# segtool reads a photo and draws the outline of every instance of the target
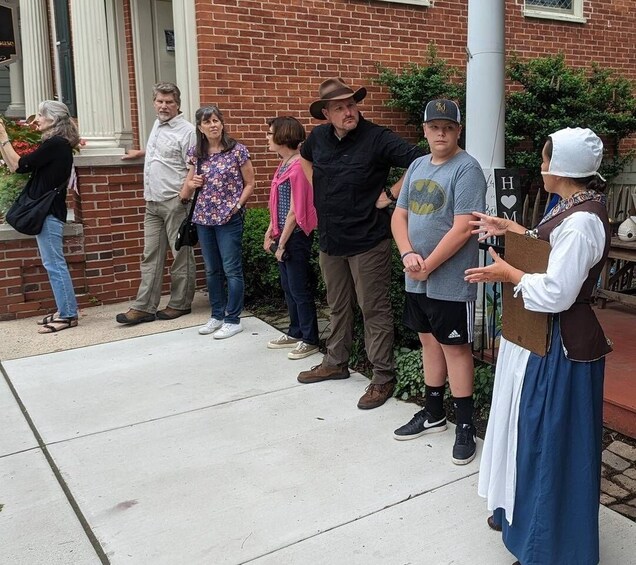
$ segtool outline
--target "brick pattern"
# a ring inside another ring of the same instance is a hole
[[[404,125],[404,115],[383,107],[388,93],[372,82],[377,75],[376,62],[398,70],[410,62],[425,63],[430,42],[437,46],[439,56],[463,72],[466,63],[467,5],[466,0],[451,0],[428,7],[373,1],[353,0],[345,1],[257,0],[196,0],[201,99],[202,103],[217,103],[225,114],[228,130],[251,150],[256,171],[257,189],[251,205],[265,205],[272,171],[276,165],[276,157],[267,153],[265,141],[265,120],[275,115],[286,114],[297,116],[308,129],[317,123],[308,116],[308,109],[320,81],[330,76],[341,76],[352,86],[366,85],[370,93],[360,107],[366,116],[413,140],[417,133]],[[523,0],[507,0],[506,8],[507,57],[516,54],[523,59],[563,52],[569,65],[587,66],[591,60],[619,71],[629,78],[635,79],[636,14],[631,0],[613,0],[609,2],[585,2],[586,25],[523,17]]]

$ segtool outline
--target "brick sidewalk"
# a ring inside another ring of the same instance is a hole
[[[602,453],[602,462],[601,503],[606,506],[636,522],[636,447],[620,440],[615,440]]]

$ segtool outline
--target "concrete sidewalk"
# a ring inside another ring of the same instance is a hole
[[[478,461],[460,468],[449,462],[454,430],[408,442],[395,442],[391,431],[411,417],[414,406],[391,399],[383,408],[360,412],[355,405],[368,381],[355,373],[349,380],[307,385],[297,384],[296,373],[321,361],[319,354],[300,361],[288,361],[285,350],[268,350],[265,343],[279,332],[256,317],[244,317],[245,332],[222,342],[197,333],[196,327],[207,319],[207,306],[200,299],[193,314],[172,322],[155,322],[130,328],[117,327],[112,316],[124,306],[84,314],[80,327],[54,336],[37,336],[33,320],[3,323],[0,349],[4,379],[0,381],[0,564],[123,564],[394,565],[510,565],[515,559],[505,550],[498,534],[487,529],[485,504],[476,494]],[[633,564],[636,553],[636,525],[613,511],[601,508],[602,564],[611,565]],[[21,353],[26,346],[11,344],[16,326],[30,347],[28,357]],[[93,343],[83,334],[94,334]]]

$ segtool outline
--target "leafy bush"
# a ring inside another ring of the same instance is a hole
[[[571,68],[566,65],[564,55],[560,54],[523,61],[513,58],[508,68],[508,76],[523,88],[509,93],[506,104],[506,166],[527,169],[531,180],[540,178],[541,150],[549,134],[566,127],[589,127],[605,140],[607,154],[611,155],[611,160],[605,159],[600,172],[608,179],[616,176],[633,157],[633,153],[619,155],[619,142],[636,131],[636,99],[634,95],[634,85],[630,80],[616,75],[615,71],[592,64],[589,70]]]
[[[5,167],[0,167],[0,216],[4,217],[6,213],[18,196],[27,182],[29,175],[12,173]]]
[[[247,304],[254,306],[270,304],[281,308],[285,308],[284,295],[281,287],[279,271],[276,260],[273,255],[264,251],[263,246],[264,235],[269,224],[269,213],[267,208],[248,208],[246,212],[243,237],[243,265],[245,285],[245,300]],[[317,234],[313,244],[310,263],[316,299],[323,302],[325,298],[325,288],[320,273],[318,258]]]
[[[429,44],[427,64],[422,66],[411,62],[398,73],[379,64],[376,65],[379,75],[375,82],[388,87],[391,96],[386,105],[391,108],[402,110],[407,114],[407,124],[414,125],[420,137],[423,137],[421,126],[423,110],[426,103],[432,99],[439,98],[446,98],[458,101],[462,108],[465,92],[465,76],[456,69],[448,65],[445,60],[438,58],[434,44]]]
[[[41,137],[40,132],[32,126],[22,121],[16,121],[6,118],[2,118],[8,135],[11,140],[13,149],[21,156],[28,154],[35,150],[39,145]],[[0,216],[3,216],[13,203],[25,185],[29,177],[29,174],[20,174],[11,172],[5,163],[0,160]]]
[[[633,152],[620,154],[619,142],[636,132],[636,101],[633,82],[593,62],[588,69],[572,68],[566,65],[564,55],[560,54],[523,61],[513,57],[507,69],[508,78],[519,87],[509,91],[506,97],[506,167],[522,169],[525,173],[524,183],[526,191],[540,176],[541,151],[548,134],[565,127],[589,127],[602,137],[606,145],[606,157],[600,171],[608,179],[615,177],[634,156]],[[398,72],[378,64],[377,83],[387,86],[390,94],[386,106],[404,111],[407,117],[406,123],[415,125],[421,137],[421,114],[425,103],[430,99],[442,97],[458,100],[461,108],[465,105],[465,76],[437,57],[435,48],[431,45],[426,65],[411,63]]]
[[[397,381],[394,396],[404,400],[411,398],[419,399],[425,396],[425,388],[421,348],[413,349],[402,348],[396,351],[396,373]],[[473,395],[475,411],[483,417],[487,418],[492,399],[494,376],[493,366],[486,364],[476,363],[474,371],[474,391]],[[446,388],[446,396],[450,397],[450,387]]]
[[[280,284],[279,271],[276,260],[273,255],[265,252],[263,248],[264,235],[269,224],[269,211],[265,208],[250,208],[246,210],[243,238],[243,266],[245,285],[245,303],[255,303],[266,301],[284,305],[284,295]]]
[[[417,349],[411,350],[404,348],[396,351],[396,375],[397,381],[394,396],[403,400],[414,398],[423,397],[425,393],[425,389],[421,349]]]

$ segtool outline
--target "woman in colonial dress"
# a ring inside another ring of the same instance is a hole
[[[478,492],[487,499],[488,508],[495,513],[487,520],[492,528],[501,529],[504,543],[520,565],[595,565],[599,563],[599,533],[598,520],[600,489],[604,356],[612,350],[590,306],[591,297],[608,254],[610,239],[609,223],[602,193],[606,184],[598,172],[604,150],[601,140],[590,129],[566,128],[550,135],[543,149],[541,170],[546,191],[561,198],[534,230],[530,231],[510,220],[475,213],[474,230],[483,240],[509,231],[531,235],[551,243],[547,272],[531,274],[522,272],[504,261],[491,248],[492,264],[467,270],[465,279],[471,282],[501,282],[514,285],[515,296],[527,310],[552,314],[548,353],[542,357],[502,338],[497,363],[492,405],[481,461]]]

